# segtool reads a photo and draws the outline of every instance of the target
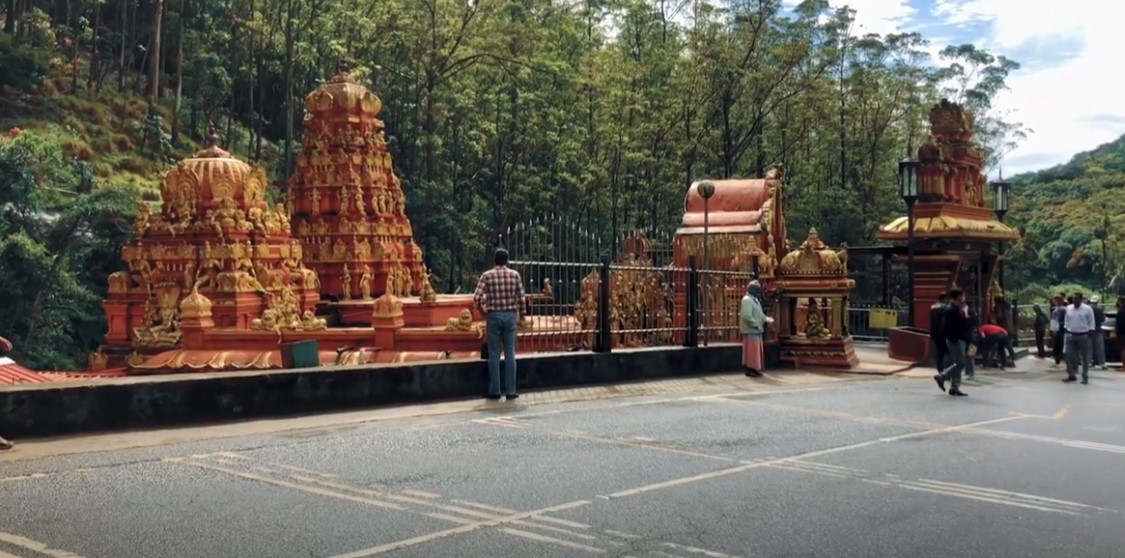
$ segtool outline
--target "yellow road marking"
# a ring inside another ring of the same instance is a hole
[[[46,544],[21,536],[3,532],[0,532],[0,541],[16,546],[33,551],[52,558],[83,558],[80,556],[70,552],[51,548]],[[0,556],[8,557],[0,553]]]
[[[1066,404],[1053,416],[1057,420],[1064,418],[1069,412],[1071,408],[1071,404]]]
[[[564,540],[539,534],[512,528],[501,528],[500,531],[504,533],[528,539],[557,545],[577,550],[581,550],[596,554],[603,554],[607,552],[605,549],[600,548]]]
[[[580,500],[537,510],[510,515],[493,520],[478,522],[451,529],[426,534],[415,537],[332,557],[333,558],[364,558],[422,544],[436,540],[500,525],[523,519],[527,519],[537,515],[576,508],[591,504],[591,500]]]
[[[22,558],[15,555],[0,550],[0,558]]]

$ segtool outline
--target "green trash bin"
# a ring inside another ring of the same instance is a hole
[[[316,367],[320,365],[319,356],[319,348],[317,340],[306,340],[290,343],[285,343],[281,345],[281,353],[282,367],[286,369]]]

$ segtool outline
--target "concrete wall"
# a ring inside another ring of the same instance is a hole
[[[483,396],[488,386],[486,363],[480,360],[429,363],[229,373],[196,374],[128,378],[116,380],[21,386],[0,389],[0,433],[11,438],[41,437],[94,431],[179,425],[362,408]],[[740,370],[740,346],[724,345],[705,348],[670,348],[622,350],[607,354],[585,352],[559,355],[529,355],[517,361],[520,390],[528,390],[730,372]]]

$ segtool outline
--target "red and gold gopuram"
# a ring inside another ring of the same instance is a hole
[[[915,296],[912,300],[916,330],[926,331],[929,327],[928,310],[940,294],[956,287],[964,291],[967,299],[985,321],[991,315],[994,298],[999,295],[997,272],[1000,261],[998,242],[1018,241],[1019,232],[994,219],[994,212],[986,203],[987,178],[982,171],[983,155],[980,147],[973,139],[973,118],[970,112],[958,104],[943,100],[932,108],[930,114],[931,134],[918,150],[919,170],[919,199],[915,206],[914,242],[915,248],[914,268],[908,271],[913,275]],[[928,341],[925,336],[898,329],[891,334],[891,354],[896,358],[919,361],[928,358]],[[905,243],[908,237],[908,217],[903,216],[881,227],[875,236],[879,239]]]
[[[423,262],[421,248],[414,242],[411,224],[405,212],[406,200],[399,178],[395,175],[384,132],[385,124],[378,116],[383,104],[377,95],[350,79],[345,66],[340,72],[306,97],[307,116],[304,123],[303,149],[297,156],[295,172],[290,181],[290,202],[293,213],[293,230],[303,245],[306,264],[320,275],[322,286],[321,292],[335,311],[340,325],[370,325],[373,300],[386,292],[399,298],[420,295],[429,288],[428,274]]]

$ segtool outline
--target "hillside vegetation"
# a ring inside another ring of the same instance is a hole
[[[1058,291],[1053,285],[1070,284],[1094,291],[1125,292],[1125,136],[1117,140],[1077,155],[1068,163],[1044,170],[1019,176],[1014,178],[1010,218],[1021,230],[1023,237],[1008,253],[1007,275],[1008,283],[1029,292],[1027,298],[1041,299],[1047,292]]]

